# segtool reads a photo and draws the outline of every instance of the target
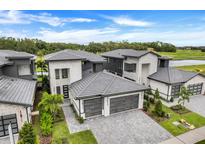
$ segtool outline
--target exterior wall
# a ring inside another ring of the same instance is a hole
[[[132,95],[139,94],[139,104],[138,102],[139,106],[138,109],[142,109],[143,107],[144,96],[144,92],[134,92],[136,93],[131,93],[127,94],[117,95],[106,97],[102,98],[104,99],[104,109],[102,111],[102,115],[105,116],[109,116],[110,114],[110,99],[113,98],[119,97]],[[80,101],[81,111],[81,118],[82,116],[85,120],[86,119],[85,117],[84,110],[84,106],[83,104],[84,100],[89,100],[87,99],[82,100]],[[91,99],[98,98],[100,97],[91,97],[93,98],[88,98]]]
[[[60,86],[61,88],[61,94],[63,94],[63,90],[62,86],[64,85],[68,85],[81,79],[82,79],[82,69],[81,60],[73,60],[71,61],[53,61],[49,62],[49,74],[50,86],[51,92],[52,94],[56,94],[56,86]],[[60,70],[60,79],[56,79],[55,76],[55,69],[62,69],[65,68],[69,69],[68,74],[68,78],[64,79],[62,79],[62,73]]]
[[[69,94],[70,99],[70,103],[74,106],[75,109],[77,114],[80,115],[80,107],[79,109],[80,105],[79,107],[80,103],[80,100],[73,99],[75,98],[73,97],[72,93]]]
[[[162,97],[167,100],[170,100],[171,98],[171,85],[170,85],[160,82],[154,80],[150,80],[149,78],[149,84],[152,90],[154,91],[158,89],[159,92],[161,97]]]
[[[18,123],[18,129],[21,129],[22,125],[23,127],[24,122],[27,122],[27,118],[29,118],[29,122],[31,119],[31,110],[29,106],[28,109],[24,106],[17,105],[13,105],[4,103],[0,103],[0,116],[12,114],[16,114]],[[27,117],[27,112],[28,112],[28,115],[29,117]],[[21,114],[22,116],[22,117],[20,116]],[[27,111],[25,110],[29,110]]]
[[[191,84],[203,83],[202,92],[203,95],[205,92],[205,77],[201,76],[202,75],[198,75],[196,76],[190,80],[185,83],[185,86],[187,86]]]
[[[94,63],[87,61],[82,65],[82,76],[85,77],[90,74],[94,72],[94,71],[97,72],[101,71],[105,68],[104,67],[103,63]],[[95,64],[95,69],[97,70],[94,70],[94,66]]]
[[[125,77],[136,81],[137,83],[142,84],[143,84],[143,81],[145,81],[144,84],[147,85],[148,85],[148,81],[147,77],[152,74],[156,72],[157,71],[158,63],[158,58],[157,56],[150,53],[143,56],[140,58],[126,57],[128,58],[123,61],[123,66],[126,63],[135,63],[136,65],[136,72],[128,72],[124,71],[124,68],[123,71],[123,77]],[[143,66],[143,64],[148,64],[148,70],[142,70]],[[147,75],[145,76],[143,72],[145,72],[148,71]]]
[[[33,78],[32,72],[31,69],[30,69],[30,75],[19,75],[18,70],[18,65],[29,65],[29,69],[30,67],[31,68],[31,60],[29,59],[21,59],[17,60],[10,60],[15,63],[11,64],[13,65],[4,66],[2,69],[3,74],[8,76],[20,78],[25,79],[32,80]]]
[[[121,76],[122,76],[123,72],[123,59],[113,58],[107,58],[107,63],[105,67],[109,72],[116,73]]]

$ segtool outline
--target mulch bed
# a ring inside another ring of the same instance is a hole
[[[171,107],[172,111],[174,111],[176,113],[181,114],[185,114],[190,112],[192,112],[184,107],[179,106],[181,105],[175,105],[177,106],[173,106]]]
[[[40,144],[51,144],[52,138],[51,136],[40,136]]]

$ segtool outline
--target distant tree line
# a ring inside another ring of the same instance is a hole
[[[155,51],[160,52],[176,52],[176,47],[173,45],[169,43],[157,42],[148,42],[144,43],[138,42],[129,42],[125,41],[119,42],[111,42],[113,41],[100,43],[92,42],[87,45],[76,44],[72,43],[49,43],[41,40],[35,39],[30,39],[24,38],[26,39],[17,39],[10,37],[1,37],[0,40],[0,49],[6,49],[20,51],[24,51],[29,53],[36,54],[41,50],[42,54],[46,54],[54,52],[65,49],[81,50],[85,50],[94,53],[100,53],[113,50],[122,48],[123,49],[128,49],[145,50],[148,48],[153,48]]]
[[[177,47],[177,49],[188,50],[202,50],[200,51],[205,52],[205,46],[185,46],[181,47]]]

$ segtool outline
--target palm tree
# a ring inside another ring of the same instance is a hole
[[[178,103],[181,107],[184,106],[186,101],[189,102],[190,98],[190,96],[193,94],[184,86],[182,86],[180,90],[179,95]]]
[[[54,120],[56,115],[60,109],[60,104],[64,103],[63,102],[63,96],[61,95],[53,94],[49,94],[46,92],[44,92],[42,98],[42,99],[38,106],[40,110],[40,112],[48,112],[53,116]]]

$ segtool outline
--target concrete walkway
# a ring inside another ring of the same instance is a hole
[[[161,144],[193,144],[200,141],[205,139],[205,125],[204,127],[198,128],[190,131],[181,135],[171,138],[160,143]]]
[[[63,103],[62,108],[64,112],[65,117],[67,125],[68,125],[70,133],[76,133],[81,131],[88,130],[88,126],[85,124],[81,124],[76,120],[75,115],[73,112],[72,108],[70,107],[70,103],[66,103],[68,104],[64,104]]]

